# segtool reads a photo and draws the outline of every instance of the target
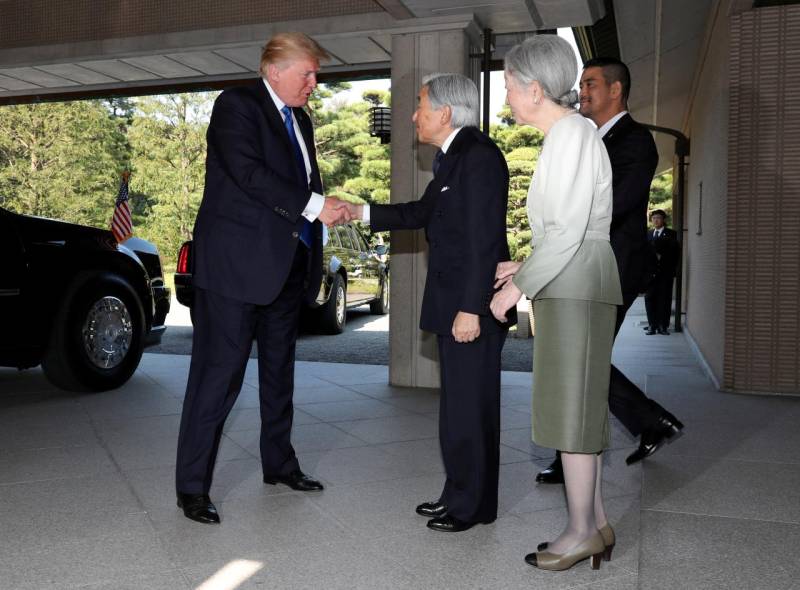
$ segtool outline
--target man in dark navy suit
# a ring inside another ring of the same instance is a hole
[[[666,226],[666,213],[659,208],[650,212],[650,219],[654,228],[648,232],[648,242],[653,251],[656,262],[653,279],[645,294],[645,304],[649,325],[647,335],[661,334],[668,335],[671,312],[674,279],[679,259],[680,249],[675,231]]]
[[[303,108],[315,86],[320,61],[328,56],[318,44],[302,33],[284,33],[274,36],[263,49],[260,68],[261,78],[246,86],[225,90],[216,100],[208,129],[205,189],[194,230],[194,256],[193,351],[179,434],[176,473],[178,503],[187,518],[206,523],[219,523],[219,515],[208,494],[225,421],[241,389],[253,339],[257,339],[261,420],[260,448],[264,483],[281,483],[302,491],[322,490],[322,485],[301,472],[291,441],[295,347],[301,301],[314,302],[320,288],[322,256],[322,225],[338,222],[348,212],[338,200],[323,197],[311,122]]]
[[[612,168],[613,204],[610,242],[617,261],[623,295],[623,305],[618,307],[615,335],[619,331],[628,310],[644,287],[648,267],[649,249],[647,238],[647,213],[650,186],[658,163],[658,153],[650,131],[631,117],[626,108],[631,82],[628,67],[616,58],[595,58],[585,63],[580,82],[580,113],[595,123],[606,147]],[[616,367],[612,364],[609,391],[609,409],[634,436],[641,436],[639,446],[625,461],[632,464],[652,454],[665,443],[680,433],[684,425],[655,401],[650,399]],[[536,480],[541,483],[563,483],[563,473],[559,456],[552,464],[538,474]]]
[[[420,200],[400,204],[352,206],[350,215],[369,221],[372,231],[425,228],[429,249],[429,260],[419,328],[437,334],[441,376],[439,438],[447,478],[438,500],[417,506],[417,513],[430,519],[426,526],[437,531],[456,532],[466,530],[478,523],[492,523],[497,517],[500,425],[500,371],[501,353],[509,325],[515,321],[513,314],[504,325],[495,320],[489,310],[497,262],[510,259],[506,236],[506,217],[509,177],[504,157],[495,144],[478,130],[479,94],[474,82],[456,73],[427,76],[420,91],[418,107],[413,117],[419,142],[439,146],[433,166],[434,177]]]

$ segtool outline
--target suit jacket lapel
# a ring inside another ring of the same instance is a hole
[[[304,143],[308,154],[311,167],[311,186],[316,192],[323,193],[320,173],[318,167],[316,157],[316,151],[314,139],[313,128],[309,115],[301,108],[293,108],[294,115],[298,122]]]
[[[462,128],[455,137],[444,157],[441,161],[438,172],[435,179],[440,185],[444,185],[449,175],[453,170],[457,163],[462,149],[471,139],[469,128]]]
[[[255,83],[255,92],[258,98],[259,104],[266,117],[268,122],[276,136],[282,138],[287,150],[291,154],[292,146],[284,124],[283,116],[278,110],[267,89],[263,80],[259,78]]]
[[[606,145],[607,149],[611,149],[613,145],[617,143],[621,137],[626,135],[632,121],[632,118],[628,112],[624,116],[619,119],[603,137],[603,141]]]

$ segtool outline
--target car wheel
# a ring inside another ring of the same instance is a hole
[[[92,278],[69,292],[55,318],[49,345],[42,362],[42,366],[46,376],[53,384],[61,388],[74,391],[103,391],[119,387],[129,379],[138,366],[144,346],[145,322],[143,307],[138,296],[129,283],[119,276],[109,274]]]
[[[389,297],[389,292],[390,282],[388,274],[385,274],[381,282],[381,287],[378,298],[370,302],[370,310],[372,314],[379,315],[384,315],[388,313],[390,308]]]
[[[328,300],[320,309],[320,325],[324,333],[333,334],[338,334],[344,331],[346,320],[346,291],[345,282],[341,275],[336,274],[331,285],[330,296]]]

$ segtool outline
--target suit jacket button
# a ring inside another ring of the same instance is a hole
[[[297,238],[299,237],[299,233],[297,232],[293,232],[292,235],[293,238]]]

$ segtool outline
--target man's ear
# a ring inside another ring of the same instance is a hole
[[[266,67],[267,80],[274,80],[278,79],[280,70],[276,64],[272,63],[268,63]]]
[[[609,93],[611,97],[617,99],[621,99],[622,95],[622,85],[620,81],[612,82],[609,88]]]
[[[441,116],[440,114],[441,119],[440,120],[443,125],[449,125],[452,117],[452,108],[448,105],[444,105],[441,109]]]

